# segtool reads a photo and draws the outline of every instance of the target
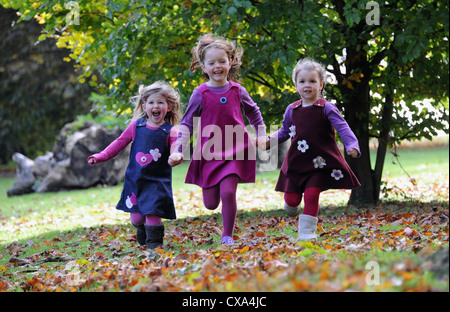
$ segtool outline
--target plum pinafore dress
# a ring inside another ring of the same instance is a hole
[[[216,93],[211,91],[205,83],[199,86],[198,89],[202,96],[202,111],[200,115],[200,122],[197,143],[195,147],[185,181],[186,183],[195,184],[203,188],[208,188],[216,185],[225,177],[232,174],[238,175],[241,182],[255,182],[256,162],[256,151],[247,131],[244,123],[240,100],[240,85],[230,81],[231,87],[226,93]]]
[[[275,190],[282,192],[303,193],[307,187],[320,187],[324,190],[329,189],[352,189],[361,185],[343,157],[336,143],[335,134],[335,129],[326,117],[324,113],[324,107],[326,100],[320,99],[312,105],[307,107],[303,107],[300,100],[292,104],[292,116],[290,130],[291,128],[292,141],[281,168],[279,178]]]
[[[170,154],[170,148],[168,145],[168,138],[172,125],[166,122],[157,129],[151,129],[147,127],[145,119],[138,119],[135,124],[135,138],[131,147],[129,163],[125,174],[124,185],[120,200],[116,208],[123,211],[133,213],[139,212],[143,215],[152,214],[167,219],[176,219],[175,209],[173,200],[172,185],[172,169],[167,161]]]

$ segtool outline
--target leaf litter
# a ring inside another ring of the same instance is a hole
[[[0,291],[136,291],[384,291],[448,291],[448,273],[440,284],[427,269],[424,259],[443,247],[448,248],[448,182],[445,190],[439,183],[440,200],[431,202],[417,200],[399,201],[382,201],[377,206],[362,208],[329,205],[322,207],[319,215],[318,240],[310,242],[298,242],[295,238],[297,234],[297,218],[289,217],[273,203],[281,203],[279,195],[271,195],[269,187],[247,189],[239,195],[238,201],[245,201],[245,209],[239,210],[234,234],[235,244],[228,246],[218,244],[221,233],[221,219],[220,210],[213,213],[207,212],[166,222],[165,248],[149,251],[138,245],[135,239],[135,229],[125,221],[120,224],[100,224],[58,234],[52,238],[16,241],[0,248],[1,258],[6,259],[0,267]],[[185,195],[179,190],[177,198],[186,198],[185,202],[178,200],[178,208],[188,205],[192,209],[202,209],[201,197],[188,190]],[[371,283],[367,280],[373,272],[367,269],[367,263],[374,261],[380,266],[378,283]]]

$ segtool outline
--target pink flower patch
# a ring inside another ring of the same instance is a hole
[[[145,166],[149,164],[153,159],[152,155],[150,154],[145,154],[141,152],[138,152],[136,155],[136,160],[140,165],[141,166]]]

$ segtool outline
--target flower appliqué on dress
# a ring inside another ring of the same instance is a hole
[[[304,153],[306,152],[306,151],[309,147],[309,146],[306,141],[307,140],[301,140],[303,141],[298,141],[298,150],[299,150]]]
[[[289,134],[290,138],[293,138],[295,136],[296,132],[296,127],[295,125],[291,125],[293,126],[289,127],[290,132]]]
[[[161,156],[161,155],[158,148],[154,149],[151,149],[150,152],[151,156],[152,155],[154,161],[157,161]]]
[[[343,175],[341,170],[337,169],[333,169],[331,175],[335,180],[338,180],[344,177],[344,175]]]
[[[324,168],[322,167],[326,166],[326,161],[321,156],[317,156],[314,160],[313,158],[313,163],[315,168]]]

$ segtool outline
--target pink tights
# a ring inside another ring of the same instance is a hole
[[[304,195],[304,203],[305,201],[303,213],[304,214],[312,216],[317,217],[319,208],[319,199],[320,193],[322,189],[318,187],[310,187],[305,190]],[[292,207],[298,206],[301,202],[302,198],[302,194],[294,193],[284,193],[284,197],[286,204]]]
[[[162,223],[161,218],[155,215],[146,215],[144,216],[139,213],[130,213],[130,218],[131,222],[135,225],[141,225],[145,223],[147,225],[157,225]]]
[[[212,187],[203,189],[203,199],[205,207],[210,210],[213,210],[217,208],[222,199],[222,212],[223,230],[222,237],[227,236],[232,237],[234,228],[237,211],[236,195],[237,185],[239,181],[239,177],[233,174],[225,177],[216,185]]]

